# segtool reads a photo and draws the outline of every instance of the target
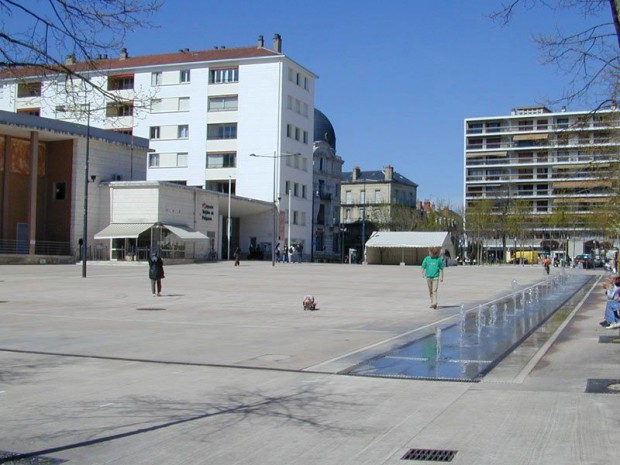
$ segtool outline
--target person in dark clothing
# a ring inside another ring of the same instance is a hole
[[[234,260],[235,258],[234,266],[239,266],[240,264],[241,251],[239,247],[237,247],[234,252]]]
[[[161,279],[165,278],[164,273],[163,263],[162,259],[155,254],[153,254],[147,258],[149,266],[149,276],[151,283],[151,287],[153,296],[161,296],[161,290],[162,288]]]

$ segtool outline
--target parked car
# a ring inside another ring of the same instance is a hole
[[[576,256],[575,255],[574,261],[573,259],[574,267],[579,267],[580,263],[583,268],[593,268],[594,264],[594,260],[592,255],[590,254],[580,254]]]

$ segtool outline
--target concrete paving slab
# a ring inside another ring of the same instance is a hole
[[[440,288],[440,309],[431,310],[419,267],[289,264],[272,267],[270,262],[244,262],[237,269],[227,262],[167,267],[163,297],[151,297],[146,265],[125,264],[89,265],[87,279],[81,278],[80,266],[0,266],[0,433],[0,450],[47,456],[78,464],[403,464],[401,457],[411,448],[457,449],[453,464],[593,464],[614,462],[619,395],[585,393],[587,379],[620,377],[617,363],[620,345],[599,343],[601,337],[611,334],[598,326],[605,300],[600,292],[591,292],[534,367],[516,382],[497,378],[479,383],[463,383],[340,376],[338,372],[373,354],[386,351],[429,330],[433,324],[454,321],[462,304],[469,308],[510,293],[513,278],[523,287],[545,278],[539,266],[454,267],[446,269],[446,281]],[[303,312],[300,301],[305,293],[315,294],[320,310]],[[574,270],[600,277],[600,271]]]

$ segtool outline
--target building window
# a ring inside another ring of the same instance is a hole
[[[236,152],[232,152],[228,153],[207,153],[206,168],[230,168],[236,166]]]
[[[56,182],[58,183],[54,183],[54,200],[65,200],[66,198],[66,183],[64,182]]]
[[[347,190],[345,193],[345,203],[350,204],[352,203],[352,192],[351,190]]]
[[[231,83],[238,82],[239,78],[239,72],[238,68],[223,68],[221,69],[213,69],[209,71],[209,83],[213,84],[216,83]]]
[[[179,79],[181,83],[189,83],[190,81],[190,70],[181,70]]]
[[[306,185],[302,185],[302,198],[306,198],[307,196],[307,191],[306,187],[307,187]]]
[[[366,202],[366,194],[365,190],[361,190],[360,193],[360,203],[365,204]]]
[[[228,96],[209,97],[208,104],[208,111],[233,111],[238,109],[238,95]]]
[[[159,139],[161,134],[161,128],[158,126],[154,126],[156,127],[150,127],[150,139]]]
[[[18,86],[17,97],[19,98],[28,97],[32,97],[41,96],[41,92],[42,84],[41,82],[31,82],[29,83],[19,83]]]
[[[151,75],[151,85],[154,86],[160,86],[162,83],[162,72],[153,72]]]
[[[299,224],[298,221],[298,211],[293,211],[293,224],[295,225]]]
[[[181,153],[177,153],[177,159],[176,166],[179,167],[187,167],[188,165],[188,154],[187,152],[183,152]]]
[[[178,99],[179,103],[178,110],[181,111],[189,111],[189,104],[190,100],[189,97],[182,97]]]
[[[299,195],[299,185],[298,183],[294,183],[293,188],[293,196],[298,197]]]
[[[207,124],[207,140],[230,139],[237,139],[237,123],[225,123],[221,124]]]
[[[40,108],[21,108],[16,111],[17,113],[26,114],[34,116],[40,116]]]
[[[382,203],[383,202],[382,195],[382,191],[380,190],[375,190],[375,203],[378,204]]]
[[[179,167],[182,168],[187,167],[188,163],[188,152],[180,152],[178,153],[174,152],[172,153],[153,153],[149,154],[149,168],[175,168]]]
[[[134,88],[134,75],[124,76],[108,76],[108,90],[130,90]]]
[[[291,189],[291,185],[290,181],[286,181],[285,184],[285,193],[288,195]]]
[[[560,129],[567,129],[569,126],[569,119],[567,118],[557,118],[557,127]]]
[[[187,125],[179,125],[178,127],[177,134],[177,138],[180,139],[187,139],[189,136],[189,126]]]
[[[133,102],[109,102],[106,107],[106,117],[114,117],[133,116]]]
[[[158,153],[152,153],[150,154],[149,155],[149,167],[159,167],[160,158]]]
[[[308,133],[307,131],[303,131],[303,143],[306,144],[308,143]]]

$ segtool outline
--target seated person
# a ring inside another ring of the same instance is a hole
[[[600,322],[601,326],[610,329],[620,328],[620,276],[616,276],[609,279],[609,281],[603,285],[608,299],[605,311],[605,320]]]

